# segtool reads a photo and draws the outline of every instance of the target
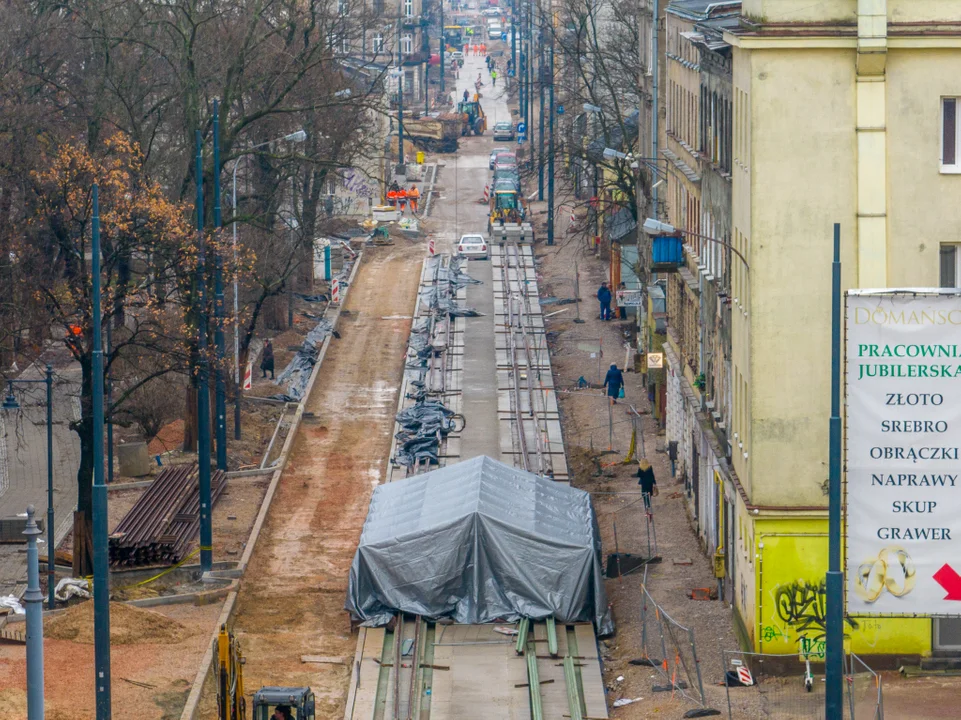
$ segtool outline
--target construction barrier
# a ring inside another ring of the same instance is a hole
[[[334,304],[340,304],[340,282],[338,278],[333,278],[331,285],[331,302]]]
[[[482,203],[486,204],[489,203],[490,195],[490,191],[489,184],[486,184],[483,193]]]
[[[248,362],[245,369],[242,387],[243,390],[248,390],[252,389],[252,362]]]
[[[428,242],[428,254],[433,257],[436,253],[435,248],[435,242],[434,238],[430,238]]]
[[[729,720],[739,720],[750,716],[741,708],[748,707],[768,718],[824,718],[826,684],[824,680],[824,644],[822,640],[799,642],[799,653],[791,655],[722,651]],[[882,720],[884,716],[881,677],[853,653],[844,657],[844,685],[843,720]]]

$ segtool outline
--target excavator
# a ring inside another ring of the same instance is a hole
[[[479,100],[470,100],[468,101],[460,101],[457,105],[457,113],[464,116],[462,135],[468,135],[472,133],[475,135],[483,135],[486,130],[486,117]]]
[[[218,711],[217,720],[248,720],[272,720],[277,708],[286,708],[290,720],[315,720],[315,696],[309,687],[291,687],[265,686],[253,694],[252,715],[248,716],[243,678],[243,668],[245,661],[238,640],[222,624],[217,641],[216,671]]]

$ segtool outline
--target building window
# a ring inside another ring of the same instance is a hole
[[[377,54],[383,52],[384,44],[384,36],[379,32],[372,38],[372,49],[373,53]]]
[[[413,0],[404,0],[404,12],[406,17],[412,17],[414,13],[414,5]]]
[[[942,288],[958,288],[961,277],[961,268],[959,268],[959,260],[961,260],[961,253],[957,252],[960,246],[955,244],[943,244],[940,248],[940,271],[939,286]]]
[[[338,0],[338,12],[341,16],[347,14],[348,6],[348,0]]]
[[[941,171],[956,172],[961,172],[961,165],[958,161],[958,148],[960,136],[959,131],[959,125],[957,115],[958,98],[942,98],[942,131],[941,154]]]
[[[346,55],[350,53],[350,40],[346,37],[342,39],[341,48],[341,52]]]
[[[402,38],[402,53],[405,55],[410,55],[412,52],[413,40],[411,35],[404,35]]]

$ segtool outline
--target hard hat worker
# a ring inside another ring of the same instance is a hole
[[[410,203],[412,213],[416,213],[418,210],[418,203],[420,196],[420,192],[414,183],[407,191],[407,196]]]

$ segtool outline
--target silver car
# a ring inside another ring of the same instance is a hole
[[[493,138],[495,141],[504,140],[513,141],[515,138],[515,133],[513,123],[509,121],[503,121],[495,123],[493,130]]]
[[[457,247],[457,256],[468,259],[489,259],[487,238],[480,234],[466,234],[460,237]]]
[[[498,147],[493,149],[492,148],[489,158],[489,169],[493,171],[497,156],[502,153],[507,153],[511,151],[508,148]]]

